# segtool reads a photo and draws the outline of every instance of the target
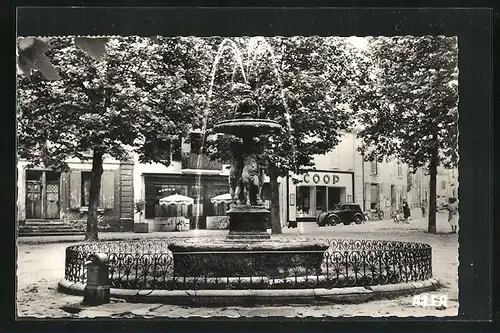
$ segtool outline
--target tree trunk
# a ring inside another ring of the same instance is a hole
[[[86,232],[85,241],[98,241],[98,210],[100,198],[98,197],[100,196],[101,180],[103,172],[103,152],[96,149],[93,154],[93,158],[91,174],[90,188],[89,201]]]
[[[437,233],[436,220],[437,206],[436,202],[437,198],[437,174],[438,158],[438,154],[437,150],[433,152],[429,165],[429,173],[430,177],[429,186],[429,196],[428,219],[428,232],[433,234]]]
[[[271,165],[269,168],[271,191],[271,206],[270,204],[271,212],[271,228],[272,234],[281,234],[282,232],[280,216],[279,195],[278,173],[276,169]]]

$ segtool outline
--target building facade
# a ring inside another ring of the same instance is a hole
[[[76,159],[67,160],[69,172],[60,172],[42,168],[28,168],[28,163],[24,161],[19,161],[17,167],[17,218],[20,224],[35,220],[40,220],[48,222],[55,221],[65,221],[71,223],[85,223],[87,218],[92,160],[83,161]],[[133,161],[118,161],[106,158],[103,164],[103,173],[101,182],[100,203],[98,210],[100,217],[100,224],[110,230],[123,231],[130,231],[133,227],[133,217],[134,211],[133,194],[134,190],[132,181],[134,165]]]
[[[407,166],[394,161],[374,162],[365,162],[357,149],[360,143],[355,133],[346,133],[336,148],[329,153],[319,156],[314,156],[315,169],[305,171],[299,175],[289,175],[287,183],[286,208],[283,212],[287,217],[288,221],[306,221],[314,220],[324,211],[333,209],[340,203],[349,202],[358,203],[364,211],[379,208],[388,214],[401,205],[402,199],[407,199]]]
[[[394,161],[374,162],[364,162],[365,194],[365,209],[380,209],[387,216],[401,208],[403,200],[411,201],[408,195],[408,167],[404,164],[399,163]]]
[[[438,207],[445,204],[450,197],[458,198],[458,191],[459,185],[458,172],[458,168],[448,169],[439,166],[436,178],[436,198]],[[423,203],[429,204],[429,192],[430,194],[429,185],[430,177],[424,169],[419,169],[412,175],[411,202],[413,207],[419,207]]]
[[[216,161],[211,160],[201,152],[199,143],[198,133],[193,132],[188,144],[186,140],[180,140],[176,143],[179,147],[173,147],[170,163],[168,167],[160,163],[140,163],[135,156],[134,178],[135,196],[135,201],[144,201],[145,205],[144,217],[139,214],[135,214],[135,223],[143,222],[148,224],[149,231],[163,231],[197,229],[222,229],[226,227],[228,222],[225,212],[228,208],[228,202],[212,202],[212,198],[229,193],[228,178],[229,174],[229,165]],[[193,200],[192,204],[188,202],[170,203],[163,203],[159,201],[175,194],[181,195]],[[268,180],[263,188],[263,198],[269,206],[270,190]]]
[[[413,194],[415,177],[411,178],[407,165],[395,161],[365,162],[357,149],[360,143],[355,133],[346,133],[334,150],[326,154],[313,157],[314,168],[279,179],[279,200],[281,223],[284,227],[288,222],[303,221],[315,221],[318,215],[325,211],[334,209],[338,204],[348,202],[358,203],[363,210],[380,209],[387,215],[401,208],[402,200],[407,200],[412,206],[417,197]],[[228,205],[214,204],[211,199],[223,194],[227,194],[229,190],[228,180],[229,166],[217,161],[212,161],[199,152],[199,147],[181,142],[177,155],[174,150],[169,167],[161,164],[141,164],[135,158],[134,178],[135,200],[145,200],[145,213],[143,217],[136,214],[135,219],[136,224],[143,218],[150,231],[175,230],[180,220],[183,229],[216,229],[227,225],[227,219],[225,215]],[[160,199],[174,194],[179,194],[194,199],[193,205],[160,205]],[[271,195],[269,183],[267,178],[263,190],[263,198],[268,206]],[[428,181],[423,176],[417,179],[428,187]],[[418,193],[429,193],[420,189]]]
[[[201,153],[197,144],[179,142],[179,148],[173,150],[169,167],[159,163],[141,164],[134,154],[129,162],[104,158],[99,210],[101,226],[106,226],[109,231],[132,231],[135,223],[147,223],[149,231],[162,231],[195,229],[224,229],[228,221],[225,213],[229,207],[227,201],[215,201],[211,199],[229,193],[228,175],[230,166],[218,161],[213,161]],[[334,209],[339,203],[350,202],[358,203],[364,211],[379,208],[387,215],[401,207],[401,201],[405,198],[412,207],[419,207],[422,202],[429,202],[429,176],[422,170],[410,173],[407,166],[396,161],[366,162],[356,148],[360,143],[354,134],[349,133],[344,135],[340,143],[333,151],[313,158],[314,168],[278,179],[281,225],[297,221],[314,221],[321,212]],[[28,162],[20,161],[17,167],[17,217],[21,224],[27,221],[62,221],[84,224],[87,218],[90,183],[91,160],[68,159],[69,172],[58,172],[42,168],[27,168]],[[440,167],[437,178],[437,199],[443,201],[450,197],[458,197],[458,169],[447,170]],[[185,196],[194,201],[170,205],[161,204],[159,200],[174,194]],[[262,191],[264,201],[269,207],[271,195],[269,181],[267,177]],[[145,203],[142,214],[135,211],[135,204],[138,200]]]

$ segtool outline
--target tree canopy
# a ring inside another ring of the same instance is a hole
[[[429,232],[436,232],[435,210],[436,206],[436,181],[437,167],[441,165],[447,168],[456,167],[458,159],[458,62],[457,39],[452,37],[436,36],[418,37],[379,37],[371,39],[363,65],[365,74],[358,90],[359,100],[355,105],[357,118],[363,129],[358,133],[363,143],[359,150],[370,160],[382,159],[386,157],[393,157],[406,164],[415,172],[418,168],[426,168],[430,175]]]
[[[364,144],[361,148],[369,160],[380,156],[393,156],[406,163],[415,170],[420,167],[428,167],[434,149],[438,149],[439,164],[448,167],[456,166],[458,158],[458,131],[457,127],[458,111],[458,64],[457,39],[437,36],[426,36],[417,38],[407,37],[373,38],[370,43],[369,59],[372,65],[364,73],[373,73],[368,83],[372,89],[366,91],[364,104],[359,109],[359,118],[364,129],[360,134]]]
[[[94,151],[90,196],[88,229],[94,230],[87,235],[89,239],[97,239],[97,220],[95,213],[97,209],[103,156],[107,155],[119,160],[129,158],[131,150],[136,152],[142,162],[155,161],[170,164],[170,137],[183,134],[191,127],[197,107],[193,93],[198,85],[187,83],[199,73],[186,63],[194,62],[195,58],[186,57],[182,48],[169,49],[151,39],[138,37],[112,38],[107,42],[107,51],[102,61],[94,59],[81,49],[76,47],[72,38],[53,38],[46,55],[52,62],[60,78],[52,81],[47,81],[41,72],[35,71],[30,77],[18,75],[18,155],[34,164],[39,164],[56,169],[65,169],[67,159],[71,157],[85,159],[84,152],[90,150]],[[165,60],[181,58],[181,62]]]

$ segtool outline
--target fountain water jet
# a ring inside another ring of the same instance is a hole
[[[213,87],[215,79],[215,75],[217,70],[217,66],[222,58],[225,50],[232,50],[235,57],[245,83],[247,82],[247,80],[244,68],[241,54],[235,42],[231,40],[226,38],[220,44],[211,69],[210,78],[209,88],[207,96],[207,106],[205,109],[202,122],[201,135],[201,142],[204,143],[206,138],[206,131],[208,115],[208,111],[210,107],[211,100],[213,91]],[[202,162],[202,155],[203,151],[201,151],[197,159],[197,170],[199,170]],[[196,211],[199,217],[200,209],[200,205],[199,198],[197,198],[196,203]],[[198,171],[196,183],[199,187],[201,184],[201,173]],[[236,65],[233,71],[233,80],[235,75],[236,69]],[[196,229],[198,229],[198,222],[196,225]]]

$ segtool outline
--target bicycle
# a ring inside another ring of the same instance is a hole
[[[371,209],[369,213],[365,213],[365,214],[367,218],[368,219],[372,221],[379,220],[377,221],[383,220],[385,216],[383,211],[379,209]]]
[[[401,212],[396,211],[391,213],[391,218],[393,219],[394,223],[399,223],[404,221],[404,217],[403,217]]]

